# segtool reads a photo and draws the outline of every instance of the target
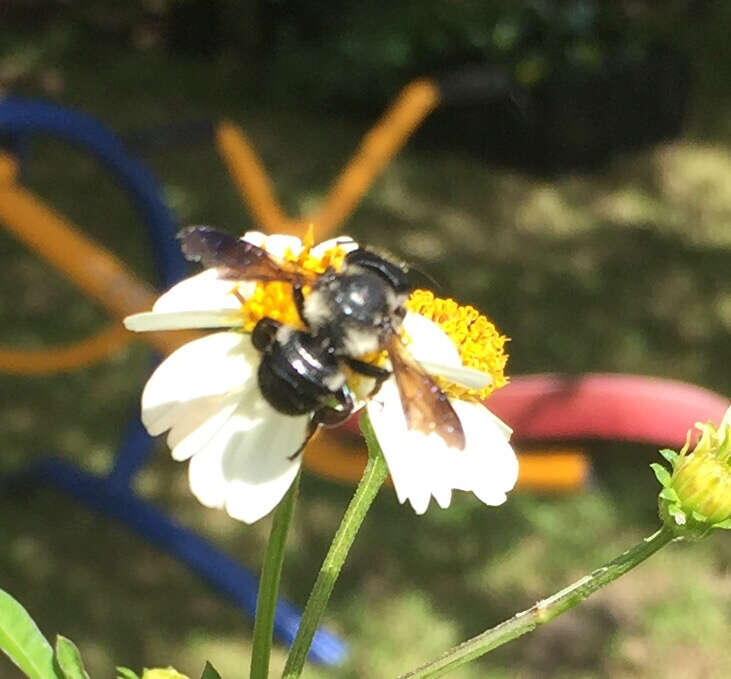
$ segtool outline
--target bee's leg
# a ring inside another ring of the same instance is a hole
[[[277,331],[282,326],[281,322],[265,317],[258,321],[252,332],[251,337],[253,346],[259,351],[263,351],[269,347],[274,341]]]
[[[242,305],[242,306],[246,304],[246,300],[241,293],[238,288],[234,288],[231,292],[238,300]]]
[[[368,398],[372,397],[379,391],[382,384],[391,374],[391,371],[350,357],[344,357],[343,360],[351,370],[367,377],[375,379],[376,383],[371,391],[368,395]]]
[[[302,289],[302,284],[298,282],[294,282],[292,285],[294,303],[300,319],[306,327],[309,327],[304,314],[304,295]]]
[[[328,406],[322,406],[314,412],[307,428],[304,441],[298,449],[287,459],[292,460],[299,456],[320,425],[327,427],[334,427],[339,425],[346,421],[352,413],[354,406],[352,398],[348,392],[341,390],[333,395],[339,404],[338,407]]]
[[[295,459],[301,454],[308,443],[317,430],[320,422],[317,422],[314,415],[313,415],[308,424],[303,442],[297,450],[286,459],[290,460],[290,461]]]

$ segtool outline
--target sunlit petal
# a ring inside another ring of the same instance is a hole
[[[174,426],[181,416],[196,408],[202,400],[212,396],[223,396],[232,391],[243,390],[248,380],[255,379],[254,369],[259,360],[258,354],[252,345],[248,335],[230,331],[211,334],[188,343],[178,349],[160,364],[148,381],[142,395],[142,420],[151,435],[157,435]]]
[[[426,511],[431,497],[435,497],[440,506],[445,507],[451,502],[451,489],[470,491],[487,504],[496,505],[505,501],[505,493],[513,487],[517,478],[517,459],[497,419],[483,405],[456,400],[450,400],[463,426],[466,444],[464,450],[449,448],[436,433],[426,434],[408,429],[395,381],[389,378],[376,397],[367,405],[368,413],[381,446],[400,502],[409,500],[417,514]]]
[[[204,447],[226,423],[235,410],[241,400],[242,394],[236,390],[227,394],[218,395],[198,398],[187,403],[178,411],[176,421],[169,431],[166,442],[171,450],[172,457],[177,461],[183,461],[191,457]]]
[[[310,253],[313,257],[318,258],[322,257],[330,250],[336,247],[339,247],[347,252],[349,252],[358,248],[357,242],[349,236],[345,235],[343,235],[324,241],[318,244],[311,249]]]
[[[241,326],[243,322],[241,317],[229,311],[223,311],[203,310],[205,311],[149,312],[142,312],[128,316],[122,321],[128,330],[138,332],[172,330],[234,327]]]
[[[238,287],[230,280],[221,279],[216,269],[208,269],[196,275],[187,278],[179,282],[158,298],[153,307],[153,311],[159,312],[204,311],[237,311],[241,305],[240,301],[232,292]],[[239,289],[239,293],[246,297],[252,294],[254,284],[248,283],[252,290]]]
[[[424,370],[431,375],[443,377],[456,384],[475,389],[481,389],[491,384],[493,380],[492,376],[486,373],[464,366],[447,366],[437,362],[423,360],[419,362]]]
[[[407,313],[403,322],[403,328],[409,340],[408,347],[412,356],[419,361],[426,361],[437,362],[444,366],[461,366],[462,362],[458,351],[451,339],[438,325],[420,315],[413,313]]]
[[[506,493],[514,487],[518,477],[519,466],[517,458],[498,420],[481,404],[455,400],[452,404],[459,417],[465,432],[466,446],[464,451],[459,451],[457,457],[458,463],[450,466],[450,477],[453,488],[473,492],[484,504],[495,505],[502,504],[506,498]]]
[[[191,490],[205,506],[223,508],[235,519],[251,523],[268,514],[278,503],[291,484],[301,463],[301,455],[290,459],[302,444],[305,438],[309,416],[293,417],[279,414],[259,396],[242,401],[223,426],[190,461],[189,474]]]
[[[303,248],[303,245],[300,239],[294,236],[277,234],[265,234],[255,231],[251,231],[244,234],[243,239],[266,250],[270,254],[277,258],[284,258],[288,251],[295,256],[299,255]]]

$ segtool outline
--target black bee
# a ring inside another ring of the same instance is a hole
[[[291,262],[274,258],[262,248],[204,226],[191,226],[178,233],[183,252],[189,260],[201,262],[204,267],[217,269],[220,277],[233,280],[280,281],[291,283],[294,303],[306,330],[297,330],[270,318],[260,319],[252,333],[252,343],[263,354],[258,371],[258,383],[264,397],[275,410],[290,415],[312,414],[307,440],[320,425],[335,426],[346,420],[353,411],[354,401],[347,384],[343,366],[375,380],[374,395],[392,372],[359,360],[365,354],[386,349],[391,362],[408,427],[426,433],[435,432],[451,446],[464,450],[465,438],[459,419],[444,393],[411,355],[398,334],[406,311],[404,305],[412,288],[407,268],[362,247],[348,252],[341,271],[330,269],[319,275]],[[302,292],[305,285],[310,288],[309,295]]]

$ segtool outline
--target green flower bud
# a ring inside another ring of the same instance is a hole
[[[663,466],[655,463],[651,466],[663,488],[659,495],[659,509],[662,520],[680,537],[699,539],[715,528],[731,529],[731,406],[724,416],[718,429],[709,423],[695,425],[701,432],[694,449],[689,453],[691,431],[683,448],[678,452],[667,449],[659,452],[671,463],[672,473]]]
[[[162,668],[144,669],[143,672],[142,679],[188,679],[187,676],[180,673],[172,667]]]

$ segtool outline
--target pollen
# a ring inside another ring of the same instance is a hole
[[[256,282],[253,293],[248,290],[246,295],[239,293],[239,285],[233,291],[241,301],[242,305],[240,312],[244,319],[243,330],[250,333],[260,319],[267,317],[303,331],[304,326],[295,306],[291,283],[278,281]],[[320,274],[331,268],[337,271],[341,271],[347,251],[337,244],[316,256],[312,252],[314,241],[311,227],[304,238],[302,252],[296,253],[290,249],[285,252],[283,259],[292,262],[309,271]],[[310,291],[309,286],[303,286],[303,293],[306,297]],[[266,240],[261,247],[266,250]],[[251,285],[243,282],[242,286]]]
[[[436,297],[431,291],[416,289],[406,303],[407,310],[419,314],[437,324],[452,340],[460,353],[463,365],[491,375],[493,383],[479,390],[466,387],[438,378],[439,385],[448,395],[464,400],[480,401],[488,397],[493,390],[507,384],[508,378],[503,374],[508,357],[503,347],[509,339],[500,333],[492,322],[473,307],[461,305],[452,299]]]

